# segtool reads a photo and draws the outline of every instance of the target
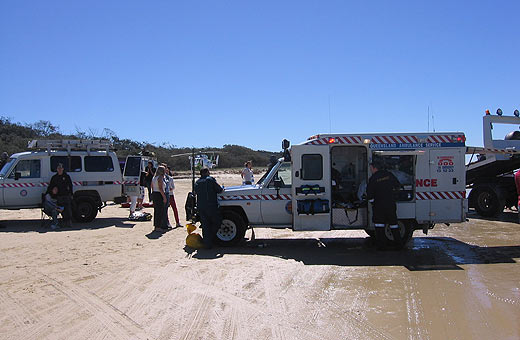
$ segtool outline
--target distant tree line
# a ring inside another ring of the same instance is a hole
[[[96,129],[89,128],[85,131],[77,127],[74,134],[62,134],[58,125],[53,125],[50,121],[40,120],[32,124],[23,124],[11,121],[8,117],[0,117],[0,153],[6,151],[9,155],[19,152],[26,151],[28,142],[34,139],[106,139],[111,142],[120,159],[124,159],[127,155],[138,154],[145,151],[154,153],[158,160],[167,164],[177,170],[190,170],[189,156],[171,157],[178,154],[191,153],[193,149],[186,147],[179,147],[166,143],[159,145],[151,143],[119,138],[114,131],[105,128],[101,132]],[[195,154],[214,151],[220,154],[219,168],[226,168],[241,167],[248,160],[252,160],[255,167],[266,167],[272,154],[279,158],[282,154],[259,150],[253,150],[243,146],[226,144],[222,148],[208,147],[195,149]]]

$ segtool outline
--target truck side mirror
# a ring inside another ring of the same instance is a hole
[[[282,188],[283,184],[281,179],[275,179],[273,183],[275,188],[278,189]]]
[[[284,150],[289,148],[290,146],[290,142],[286,139],[285,138],[282,142],[282,149]]]
[[[19,180],[21,177],[21,172],[15,172],[14,174],[14,178],[15,180]]]

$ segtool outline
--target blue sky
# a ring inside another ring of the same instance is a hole
[[[5,1],[0,2],[0,114],[23,124],[47,119],[60,126],[62,132],[111,129],[120,137],[158,143],[166,142],[179,146],[221,146],[225,144],[238,144],[257,149],[278,151],[283,137],[297,143],[318,132],[356,133],[361,132],[422,132],[428,129],[428,105],[434,117],[429,130],[466,132],[468,145],[482,145],[482,116],[486,108],[495,111],[499,106],[507,116],[520,106],[520,1],[167,1]]]

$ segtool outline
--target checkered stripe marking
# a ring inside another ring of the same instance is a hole
[[[456,143],[461,141],[457,141],[457,138],[461,137],[463,141],[465,136],[461,135],[432,135],[427,138],[427,142],[430,143]]]
[[[313,140],[306,143],[306,144],[311,145],[324,145],[328,144],[329,138],[334,138],[335,140],[336,141],[332,144],[361,144],[362,140],[361,136],[344,136],[340,137],[324,137]]]
[[[416,199],[419,200],[433,200],[454,199],[461,199],[466,197],[466,192],[464,191],[439,191],[435,192],[416,192]]]
[[[2,188],[24,188],[43,187],[47,187],[49,184],[49,182],[36,182],[32,183],[30,182],[28,183],[4,183],[0,184],[1,189]],[[75,181],[73,181],[73,186],[83,186],[83,182]],[[124,183],[121,181],[114,181],[113,184],[118,185],[120,185]],[[107,184],[102,184],[105,185]]]
[[[280,194],[278,198],[277,195],[244,195],[224,196],[220,196],[218,197],[219,199],[224,201],[231,200],[291,200],[291,195],[284,194]]]
[[[401,143],[418,143],[419,141],[417,137],[416,136],[408,135],[396,135],[394,136],[373,136],[371,142],[375,144],[391,144],[396,143],[394,144]]]

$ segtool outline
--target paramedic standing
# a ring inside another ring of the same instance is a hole
[[[72,203],[73,187],[72,183],[71,178],[65,171],[62,163],[58,163],[56,169],[57,173],[52,176],[48,188],[48,194],[53,187],[58,187],[57,198],[57,204],[63,208],[62,217],[63,215],[63,226],[67,227],[71,227],[72,211]]]
[[[219,210],[217,198],[217,194],[222,192],[223,188],[218,184],[214,178],[210,176],[209,168],[202,168],[200,171],[200,177],[196,182],[194,187],[197,199],[197,206],[201,221],[203,237],[203,242],[207,250],[213,247],[213,240],[221,224],[222,220]]]
[[[518,170],[515,174],[514,178],[515,178],[516,189],[518,197],[517,207],[518,213],[519,211],[518,217],[519,221],[518,221],[520,224],[520,170]]]
[[[394,195],[394,190],[400,187],[399,182],[393,174],[388,171],[383,169],[381,164],[377,162],[370,163],[370,169],[372,173],[367,186],[367,199],[373,203],[373,221],[375,225],[376,239],[377,247],[380,249],[385,247],[386,240],[385,227],[388,224],[393,236],[395,244],[399,247],[402,245],[402,242],[397,221],[396,206],[396,201]]]

